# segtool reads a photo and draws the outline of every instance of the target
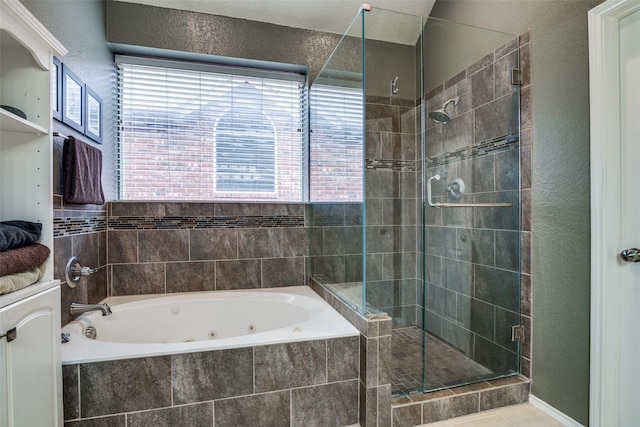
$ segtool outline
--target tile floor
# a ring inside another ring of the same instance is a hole
[[[439,368],[426,371],[426,389],[437,389],[487,377],[493,372],[467,357],[458,350],[428,333],[423,332],[419,327],[411,327],[394,329],[392,333],[392,359],[391,363],[392,383],[392,394],[397,395],[407,394],[422,387],[422,362],[423,354],[422,347],[423,343],[422,334],[425,334],[426,344],[424,356],[429,363]]]
[[[433,423],[424,424],[423,427],[560,427],[564,425],[543,412],[529,403],[524,403],[478,413]]]

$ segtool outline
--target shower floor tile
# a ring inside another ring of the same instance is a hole
[[[455,348],[417,327],[400,328],[392,330],[392,360],[391,364],[392,384],[392,391],[393,395],[404,394],[421,390],[423,373],[422,366],[423,353],[422,346],[423,342],[422,337],[424,333],[426,340],[425,357],[427,365],[426,382],[427,389],[436,389],[455,385],[483,378],[492,373],[492,371],[472,360]]]

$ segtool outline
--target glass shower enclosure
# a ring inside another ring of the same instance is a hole
[[[310,88],[310,270],[315,279],[365,316],[385,313],[392,317],[392,393],[398,395],[420,393],[514,374],[519,371],[519,345],[511,336],[520,319],[520,205],[519,86],[511,82],[513,70],[518,68],[518,36],[375,8],[360,11]]]

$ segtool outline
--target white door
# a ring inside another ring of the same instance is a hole
[[[640,248],[640,192],[638,173],[640,165],[640,10],[620,20],[620,95],[621,119],[620,123],[621,149],[621,180],[623,188],[621,204],[620,231],[622,248]],[[621,291],[622,297],[621,318],[620,379],[620,426],[640,425],[640,372],[637,365],[638,355],[640,355],[640,262],[621,262]],[[636,257],[640,261],[640,249]]]
[[[630,427],[640,425],[640,371],[636,368],[640,350],[640,261],[640,252],[629,251],[622,256],[622,250],[640,248],[640,188],[636,186],[640,157],[640,0],[609,0],[589,12],[591,111],[591,155],[592,227],[591,258],[592,262],[591,311],[591,370],[590,425],[596,427]]]

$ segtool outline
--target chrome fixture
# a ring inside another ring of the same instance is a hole
[[[72,288],[75,288],[76,284],[81,278],[83,276],[87,276],[94,273],[98,271],[98,268],[92,268],[81,265],[77,257],[72,256],[69,260],[66,266],[65,271],[65,277],[67,285]]]
[[[87,312],[94,311],[98,310],[102,312],[102,316],[112,315],[111,309],[107,303],[93,304],[85,304],[73,302],[71,305],[70,310],[71,315],[75,317],[76,316]]]
[[[620,255],[623,260],[627,262],[640,262],[640,249],[635,248],[631,248],[629,249],[623,250]]]
[[[458,96],[454,98],[450,99],[445,102],[440,109],[435,110],[429,113],[429,117],[434,121],[441,124],[446,124],[451,121],[451,116],[447,113],[446,108],[452,102],[454,106],[458,104],[460,99]]]
[[[61,333],[61,342],[62,344],[70,342],[70,333]]]
[[[449,195],[452,200],[460,200],[465,192],[465,185],[464,181],[460,178],[455,178],[449,183],[445,189]]]
[[[511,207],[513,203],[448,203],[432,202],[432,192],[431,188],[433,179],[437,181],[441,179],[441,175],[437,174],[427,179],[427,201],[430,206],[438,208],[468,207]],[[451,196],[452,190],[447,190]],[[453,179],[452,183],[457,180]]]
[[[393,96],[397,95],[397,94],[399,90],[397,86],[398,76],[397,76],[392,80],[391,81],[391,95]]]

